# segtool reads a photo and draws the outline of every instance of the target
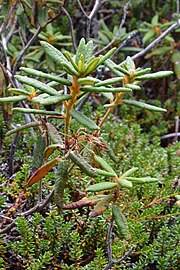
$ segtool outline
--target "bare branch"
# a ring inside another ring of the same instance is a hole
[[[178,22],[177,22],[172,25],[157,38],[146,47],[145,49],[138,53],[133,56],[132,57],[133,60],[135,60],[140,57],[143,56],[154,47],[170,33],[177,29],[178,28],[180,23],[180,19],[179,18]]]
[[[118,53],[120,49],[124,47],[133,37],[137,35],[138,32],[136,30],[132,32],[131,32],[125,40],[119,44],[119,45],[115,51],[111,56],[110,58],[111,58],[116,54]]]
[[[19,55],[16,60],[13,68],[12,74],[13,78],[16,72],[18,67],[18,63],[20,62],[26,51],[31,45],[37,37],[40,32],[41,32],[42,28],[39,26],[37,30],[32,37],[28,42]]]
[[[92,21],[92,19],[98,10],[100,4],[100,0],[96,0],[94,5],[93,9],[88,17],[90,21],[91,19]]]
[[[76,41],[74,33],[73,23],[71,17],[65,8],[63,6],[61,7],[63,11],[66,15],[68,18],[70,25],[71,34],[72,40],[74,50],[75,52],[77,48]]]
[[[8,43],[12,36],[14,32],[17,21],[17,19],[16,17],[11,25],[11,27],[9,33],[7,34],[6,41]]]
[[[11,22],[12,24],[11,19],[9,23],[8,21],[11,17],[12,14],[15,9],[17,4],[18,4],[18,1],[15,1],[14,4],[11,5],[7,18],[7,20],[3,22],[0,28],[0,34],[1,34],[8,28],[8,24],[11,24]]]
[[[9,77],[10,75],[11,67],[9,55],[8,57],[7,52],[7,41],[4,35],[4,33],[2,33],[1,36],[1,42],[5,58],[6,64],[6,71],[8,75]]]
[[[114,218],[112,217],[111,217],[109,226],[108,231],[106,242],[107,244],[108,258],[108,262],[111,263],[113,261],[112,256],[112,247],[111,245],[112,241],[111,236],[114,222]]]
[[[176,133],[172,133],[161,136],[161,139],[166,139],[176,137],[174,138],[179,137],[180,137],[180,132],[174,132]]]
[[[26,217],[34,213],[34,212],[42,210],[51,200],[54,194],[54,189],[53,189],[45,200],[41,203],[36,204],[34,207],[25,212],[19,215],[25,217]],[[16,218],[14,221],[3,229],[0,230],[0,234],[6,233],[7,232],[12,229],[15,225]]]
[[[127,258],[133,251],[136,247],[134,244],[129,251],[121,258],[117,261],[113,260],[110,264],[109,262],[109,266],[108,264],[103,270],[108,270],[112,268],[112,266],[116,264],[117,266],[119,264]]]
[[[178,0],[176,0],[176,5],[177,11],[176,11],[179,16],[180,13],[180,1]],[[178,21],[178,27],[180,25],[180,21]]]
[[[77,0],[77,1],[82,12],[87,19],[88,17],[88,16],[85,11],[82,5],[80,0]]]
[[[81,0],[78,0],[78,3],[81,10],[85,16],[87,20],[86,38],[87,42],[89,40],[90,36],[91,23],[93,18],[96,14],[98,10],[100,5],[101,5],[101,1],[100,0],[96,0],[93,8],[90,14],[91,15],[87,15],[87,14],[84,9],[80,1]]]
[[[104,51],[111,47],[116,40],[119,35],[126,20],[127,13],[130,3],[131,2],[127,2],[127,3],[124,7],[123,15],[120,23],[119,28],[115,36],[111,41],[110,43],[105,46],[105,47],[98,51],[95,55],[99,55],[100,54]]]
[[[18,140],[19,134],[18,130],[15,134],[13,142],[12,141],[10,151],[8,165],[9,163],[9,176],[12,176],[14,173],[14,155],[16,147],[17,142]]]

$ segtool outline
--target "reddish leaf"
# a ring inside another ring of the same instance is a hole
[[[92,199],[90,198],[85,197],[80,200],[76,202],[71,203],[64,206],[63,205],[63,209],[69,209],[73,210],[71,209],[81,208],[85,206],[93,206],[97,204],[101,199],[101,198]]]
[[[61,159],[57,157],[57,158],[54,159],[46,163],[42,166],[32,175],[28,181],[29,186],[31,186],[37,182],[45,176],[52,168],[53,167],[55,167],[53,166],[61,160]]]

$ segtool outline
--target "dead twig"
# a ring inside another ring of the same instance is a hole
[[[42,210],[51,200],[54,194],[54,189],[53,189],[45,200],[41,203],[36,204],[36,205],[27,211],[21,214],[20,215],[20,216],[25,217],[26,217],[34,213],[34,212]],[[16,218],[13,222],[4,228],[0,230],[0,234],[6,233],[7,232],[11,230],[15,225],[16,220]]]
[[[63,11],[66,15],[67,16],[69,21],[71,34],[73,46],[74,51],[76,51],[77,48],[76,41],[74,33],[74,31],[72,19],[71,17],[65,8],[63,6],[61,7]]]
[[[100,0],[96,0],[93,8],[90,14],[88,16],[84,9],[80,1],[81,0],[79,0],[77,1],[82,12],[86,18],[87,19],[86,34],[86,40],[88,41],[90,38],[90,32],[92,20],[94,16],[95,16],[98,11],[99,8],[101,4],[101,1]]]

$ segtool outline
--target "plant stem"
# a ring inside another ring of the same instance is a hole
[[[69,127],[71,120],[70,110],[72,109],[77,99],[78,94],[79,96],[80,90],[80,86],[77,81],[78,78],[74,76],[72,81],[72,85],[69,87],[70,91],[70,93],[72,97],[69,101],[64,103],[66,108],[66,112],[65,125],[65,143],[67,149],[68,147],[68,139],[69,131]]]

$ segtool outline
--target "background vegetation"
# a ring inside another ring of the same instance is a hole
[[[149,111],[124,104],[118,105],[101,128],[101,135],[113,150],[116,157],[117,164],[106,153],[102,154],[117,173],[124,172],[133,167],[141,169],[134,176],[139,177],[146,175],[162,180],[155,183],[136,184],[130,189],[122,187],[117,203],[127,220],[130,239],[120,235],[117,224],[113,226],[111,209],[107,209],[104,213],[95,218],[91,216],[92,207],[61,210],[57,205],[56,198],[51,195],[56,179],[56,168],[51,170],[43,177],[41,193],[38,182],[29,187],[28,179],[42,164],[42,154],[38,155],[42,143],[37,128],[16,130],[22,125],[32,123],[37,116],[11,112],[17,103],[1,103],[0,108],[0,185],[1,189],[0,206],[1,211],[0,262],[0,269],[86,269],[90,270],[111,269],[166,269],[170,270],[179,269],[180,240],[179,235],[179,192],[180,156],[179,129],[180,101],[178,89],[180,85],[179,22],[179,1],[78,1],[1,1],[0,32],[1,37],[0,58],[0,97],[9,97],[8,87],[18,88],[19,84],[14,75],[21,75],[20,67],[33,68],[51,74],[63,74],[62,70],[43,49],[40,42],[46,41],[61,51],[75,52],[82,37],[87,40],[93,40],[95,56],[103,55],[116,46],[115,52],[111,58],[115,63],[120,64],[130,55],[135,62],[136,67],[151,68],[154,72],[172,70],[172,76],[142,82],[142,91],[133,91],[134,100],[144,101],[166,109],[167,113]],[[94,179],[82,174],[78,167],[70,172],[64,192],[63,201],[64,206],[76,202],[85,196],[87,186],[101,182],[102,178],[98,177]],[[107,110],[103,105],[107,103],[107,97],[97,93],[91,93],[80,107],[84,114],[91,117],[97,124]],[[93,77],[107,79],[113,75],[106,66],[93,72]],[[62,135],[64,131],[59,120],[53,117],[50,121]],[[63,106],[47,105],[46,111],[64,110]],[[78,122],[72,121],[71,130],[76,131],[81,127]],[[52,154],[52,158],[57,157],[57,150]],[[13,134],[9,131],[16,128]],[[108,191],[104,191],[104,195],[108,195]],[[18,106],[24,106],[22,101]],[[132,95],[127,93],[128,98]]]

